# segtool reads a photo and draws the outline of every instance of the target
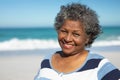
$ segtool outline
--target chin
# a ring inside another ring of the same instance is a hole
[[[68,50],[66,50],[62,49],[62,50],[64,54],[64,55],[69,56],[74,55],[74,53],[73,55],[74,51]]]

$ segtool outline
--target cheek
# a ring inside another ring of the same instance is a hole
[[[58,42],[60,42],[63,38],[59,33],[58,36]]]
[[[75,39],[76,45],[81,46],[85,46],[86,42],[86,39],[84,38],[78,38],[80,39]]]
[[[64,38],[64,35],[63,35],[59,33],[58,34],[58,40],[60,40]]]

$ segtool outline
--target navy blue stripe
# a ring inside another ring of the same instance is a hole
[[[101,80],[116,80],[120,79],[120,71],[117,69],[115,69],[113,70],[104,76]]]
[[[84,66],[79,70],[78,71],[78,72],[86,70],[93,69],[97,67],[98,67],[99,63],[102,59],[92,59],[88,60]]]
[[[41,68],[51,68],[50,64],[49,59],[44,59],[46,60],[43,60],[41,64]]]

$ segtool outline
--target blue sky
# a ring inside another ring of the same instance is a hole
[[[0,0],[0,27],[31,27],[38,26],[36,27],[43,26],[53,26],[54,20],[55,17],[57,13],[60,9],[60,6],[68,3],[75,2],[79,2],[88,6],[94,10],[96,11],[99,16],[100,24],[104,26],[108,25],[115,25],[120,26],[120,0]]]

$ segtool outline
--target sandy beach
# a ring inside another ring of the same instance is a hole
[[[46,54],[40,55],[42,54],[38,54],[42,52],[42,53],[46,52],[44,53],[48,52],[46,50],[42,51],[38,51],[40,50],[37,51],[12,51],[0,52],[0,54],[6,54],[6,55],[1,55],[0,58],[0,80],[34,80],[34,78],[38,71],[40,63],[43,58]],[[114,53],[110,51],[101,51],[101,52],[99,51],[100,54],[108,58],[116,67],[120,69],[120,64],[118,60],[119,60],[120,56],[120,52],[118,51],[114,51]],[[21,53],[22,55],[17,55],[13,54],[8,56],[7,55],[7,53],[12,54],[10,53],[15,53],[17,52],[17,54]],[[30,53],[30,54],[23,55],[24,53]],[[31,53],[35,53],[36,54],[33,54]]]
[[[35,75],[36,75],[37,72],[39,67],[40,62],[42,58],[41,56],[15,56],[13,57],[0,57],[0,80],[33,80]]]

